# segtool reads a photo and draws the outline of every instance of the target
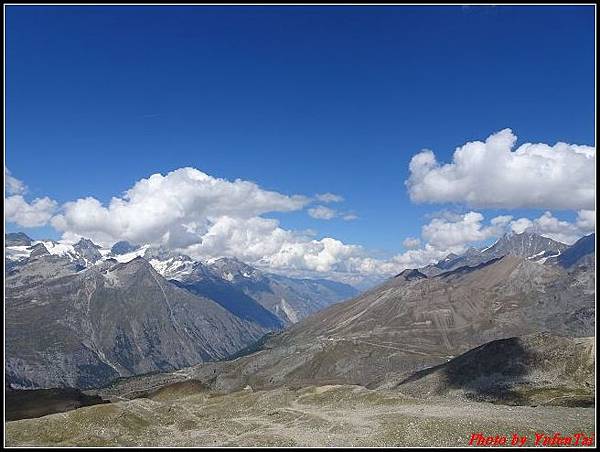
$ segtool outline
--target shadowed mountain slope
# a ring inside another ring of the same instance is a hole
[[[515,404],[544,404],[578,406],[589,406],[594,404],[595,369],[595,341],[593,337],[585,338],[575,338],[554,336],[547,334],[540,333],[532,335],[498,340],[487,343],[438,366],[417,372],[399,384],[398,389],[404,393],[415,396],[446,395],[458,396],[470,399]]]

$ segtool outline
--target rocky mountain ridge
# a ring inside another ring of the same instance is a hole
[[[188,256],[159,247],[144,245],[133,245],[125,241],[116,242],[110,249],[104,249],[85,238],[72,245],[46,240],[35,241],[22,233],[12,233],[5,237],[6,267],[11,268],[28,259],[33,254],[45,253],[63,257],[71,261],[81,270],[109,259],[114,259],[120,262],[128,262],[137,257],[142,257],[148,261],[158,273],[180,286],[200,295],[208,296],[217,292],[227,292],[228,303],[240,305],[244,303],[258,304],[275,316],[284,324],[291,324],[322,308],[358,294],[358,290],[349,285],[323,279],[303,279],[265,273],[234,258],[219,258],[206,262],[196,261]]]
[[[521,233],[508,233],[499,238],[494,244],[482,249],[468,248],[465,253],[458,255],[452,253],[436,263],[428,265],[419,271],[429,276],[433,276],[465,266],[473,267],[493,259],[507,255],[520,256],[536,262],[552,264],[557,262],[561,254],[572,247],[565,244],[529,231]],[[593,242],[595,240],[595,234],[589,236]],[[585,249],[590,250],[589,246]]]

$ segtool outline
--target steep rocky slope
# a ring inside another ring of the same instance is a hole
[[[236,259],[228,258],[222,258],[214,261],[208,267],[209,271],[223,280],[228,281],[238,289],[274,314],[287,324],[295,323],[311,314],[335,303],[352,297],[358,294],[357,290],[346,284],[320,279],[300,279],[265,273]]]
[[[574,244],[566,250],[559,256],[556,259],[557,264],[565,268],[570,269],[582,266],[593,268],[595,265],[595,234],[591,234],[581,238]]]
[[[237,317],[212,300],[194,295],[169,283],[142,257],[126,263],[109,260],[80,272],[75,261],[57,255],[43,254],[14,267],[6,274],[6,363],[5,370],[7,381],[15,387],[43,388],[69,386],[86,388],[103,385],[118,377],[180,368],[204,361],[224,358],[256,340],[271,329],[252,320]]]

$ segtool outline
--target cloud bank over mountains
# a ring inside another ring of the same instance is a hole
[[[412,201],[420,203],[453,203],[468,207],[463,213],[440,212],[421,227],[421,237],[405,237],[402,243],[406,251],[386,259],[373,257],[373,253],[358,244],[348,244],[332,237],[316,238],[315,232],[284,229],[276,219],[268,218],[271,213],[306,210],[308,215],[319,220],[355,219],[357,215],[322,205],[343,202],[344,197],[330,192],[313,196],[289,195],[264,189],[255,183],[239,179],[232,181],[211,176],[193,168],[180,168],[164,175],[156,174],[138,181],[128,190],[105,205],[93,197],[81,198],[61,205],[47,197],[26,201],[27,187],[5,168],[6,220],[24,227],[36,227],[50,224],[70,243],[84,236],[104,245],[111,245],[118,240],[159,245],[202,259],[225,256],[234,256],[255,266],[272,271],[296,275],[321,275],[353,283],[363,277],[392,275],[408,268],[420,267],[441,259],[451,253],[461,254],[471,245],[487,241],[508,232],[533,231],[568,244],[595,230],[595,148],[561,143],[551,146],[544,144],[525,144],[512,151],[517,138],[510,129],[505,129],[480,142],[469,142],[456,150],[450,164],[439,164],[432,151],[424,150],[416,154],[410,162],[410,176],[405,183]],[[538,218],[516,218],[511,215],[500,215],[487,219],[483,213],[471,209],[508,208],[547,208]],[[560,220],[552,215],[553,208],[578,211],[574,222]]]
[[[27,203],[20,194],[7,197],[7,220],[26,227],[41,226],[49,222],[67,242],[75,242],[81,237],[89,238],[98,243],[109,246],[118,240],[159,245],[202,259],[225,256],[233,256],[260,267],[287,272],[343,273],[348,274],[380,271],[361,246],[348,244],[328,237],[317,240],[311,232],[287,230],[281,227],[278,220],[263,217],[264,213],[300,211],[315,200],[298,194],[290,196],[264,189],[252,182],[241,180],[230,181],[213,177],[193,168],[180,168],[165,175],[156,174],[138,181],[120,197],[113,197],[106,206],[92,196],[64,203],[56,215],[57,203],[47,198]],[[341,202],[343,197],[329,193],[315,197],[322,202]],[[332,209],[334,216],[340,215]]]
[[[58,205],[55,201],[47,197],[37,198],[31,202],[27,202],[23,196],[27,191],[27,186],[20,180],[12,176],[11,172],[5,167],[5,194],[10,196],[5,196],[5,219],[24,227],[37,227],[46,225],[56,210]]]
[[[106,207],[92,196],[65,203],[61,213],[52,218],[52,226],[68,235],[87,236],[101,242],[110,242],[120,239],[138,243],[160,243],[171,248],[184,248],[198,242],[198,238],[205,234],[222,218],[235,218],[247,225],[247,220],[272,212],[289,212],[302,209],[310,200],[306,197],[297,195],[289,196],[263,189],[254,183],[238,179],[233,182],[210,176],[194,168],[181,168],[164,175],[156,174],[137,182],[120,197],[113,197]]]
[[[558,143],[554,145],[525,143],[513,151],[517,138],[511,129],[504,129],[491,135],[484,141],[468,142],[454,151],[451,163],[440,164],[431,150],[423,150],[412,157],[409,167],[410,174],[405,183],[411,200],[416,203],[452,203],[473,208],[488,209],[540,208],[547,209],[539,218],[515,218],[511,215],[495,216],[486,225],[482,213],[471,211],[461,214],[442,214],[422,227],[421,235],[426,243],[417,249],[415,239],[405,240],[406,252],[393,258],[402,265],[424,265],[443,258],[451,252],[461,254],[471,244],[497,237],[507,232],[520,233],[530,231],[569,244],[595,230],[595,147]],[[573,222],[556,219],[550,210],[577,210],[577,219]]]

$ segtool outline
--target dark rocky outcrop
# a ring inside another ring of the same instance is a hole
[[[420,371],[399,383],[397,389],[412,396],[425,397],[433,395],[460,397],[472,400],[521,405],[539,405],[593,406],[595,381],[594,338],[574,338],[555,336],[543,332],[532,335],[497,340],[485,344],[467,352],[441,365]]]

